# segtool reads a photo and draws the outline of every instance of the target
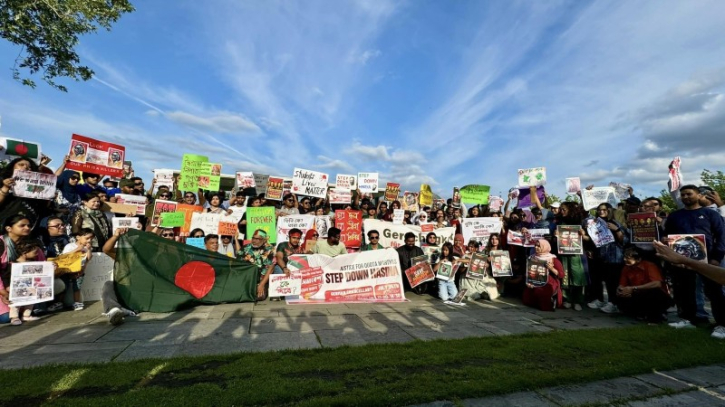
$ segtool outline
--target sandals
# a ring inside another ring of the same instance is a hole
[[[10,324],[13,326],[17,326],[22,325],[22,320],[21,320],[18,318],[12,318]]]

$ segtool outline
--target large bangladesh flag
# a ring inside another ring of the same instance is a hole
[[[118,242],[114,275],[118,295],[128,308],[137,311],[160,312],[170,312],[203,304],[211,304],[255,301],[259,275],[257,267],[251,263],[232,259],[226,256],[165,239],[151,233],[129,230]]]
[[[39,160],[39,148],[38,144],[19,141],[17,140],[7,139],[7,149],[6,154],[16,156],[28,158],[34,160]]]

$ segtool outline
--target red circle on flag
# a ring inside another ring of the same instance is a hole
[[[23,156],[27,154],[29,150],[27,146],[24,144],[17,144],[15,147],[15,153],[20,156]]]
[[[210,264],[199,261],[192,261],[185,264],[176,272],[175,279],[175,285],[194,296],[195,298],[200,299],[207,295],[213,287],[215,282],[215,270]]]

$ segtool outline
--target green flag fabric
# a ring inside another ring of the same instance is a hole
[[[223,255],[165,239],[154,234],[130,230],[119,239],[114,270],[114,279],[119,297],[130,310],[153,312],[171,312],[199,305],[209,305],[223,303],[252,302],[256,300],[256,289],[259,279],[259,272],[257,267],[251,263],[230,258]]]
[[[35,160],[39,159],[39,151],[38,144],[24,142],[16,140],[8,139],[7,142],[7,149],[6,154],[16,156],[23,157]]]

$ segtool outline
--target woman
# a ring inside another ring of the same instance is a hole
[[[440,209],[438,209],[435,213],[436,219],[435,217],[435,221],[434,228],[436,229],[443,228],[451,226],[450,225],[446,218],[446,214],[444,210]]]
[[[573,307],[576,311],[582,311],[582,306],[585,302],[584,289],[588,284],[589,280],[587,259],[585,255],[572,254],[570,255],[560,255],[559,259],[563,267],[564,274],[561,276],[564,299],[564,307],[569,308]],[[582,225],[584,214],[579,204],[572,202],[562,202],[556,221],[556,225],[574,225],[578,226]],[[580,235],[584,235],[583,230],[579,230]]]
[[[382,216],[382,220],[390,222],[392,222],[394,218],[394,211],[397,209],[401,209],[402,207],[400,202],[396,200],[391,203],[390,208],[386,210],[384,214]]]
[[[494,233],[489,236],[489,240],[486,246],[481,253],[486,260],[485,270],[483,278],[474,278],[463,275],[460,281],[460,289],[467,289],[466,296],[471,299],[476,300],[482,298],[487,298],[490,300],[496,300],[500,295],[497,281],[492,277],[491,270],[491,250],[501,250],[499,235]],[[476,241],[469,241],[469,247],[474,243],[473,249],[478,250],[475,246]]]
[[[104,213],[99,210],[101,203],[99,198],[96,193],[91,192],[86,194],[82,197],[82,206],[74,215],[71,221],[71,226],[72,234],[77,235],[84,227],[94,231],[94,236],[91,243],[93,252],[100,252],[104,245],[111,235],[111,225]]]
[[[21,215],[15,215],[6,219],[3,225],[4,234],[0,238],[0,277],[5,287],[10,287],[10,283],[11,263],[17,260],[17,256],[16,245],[20,240],[29,236],[31,231],[30,220],[27,216]]]
[[[217,194],[213,194],[210,198],[209,203],[209,207],[205,211],[206,213],[217,214],[225,214],[227,211],[221,206],[223,201],[222,195]]]
[[[628,242],[628,234],[618,222],[614,220],[614,214],[613,207],[608,203],[602,203],[597,208],[597,217],[586,219],[583,226],[587,233],[583,235],[584,242],[590,242],[594,247],[592,257],[589,262],[589,267],[591,279],[591,296],[594,300],[587,304],[589,308],[598,309],[606,313],[617,313],[617,289],[622,269],[624,267],[623,248]],[[604,302],[602,286],[603,281],[605,284],[609,302]],[[591,232],[599,236],[590,236]],[[611,233],[613,241],[609,238]],[[596,247],[598,241],[600,245]]]
[[[428,255],[431,266],[435,265],[438,261],[440,256],[440,248],[438,242],[437,235],[433,232],[429,232],[426,236],[425,244],[422,245],[422,248],[425,254]]]
[[[312,254],[315,246],[319,237],[319,233],[315,229],[311,229],[306,232],[304,242],[305,251],[303,251],[307,254]]]
[[[16,158],[9,163],[0,173],[0,223],[8,218],[18,214],[26,216],[30,221],[31,230],[38,224],[39,220],[44,218],[50,214],[49,201],[43,200],[17,197],[11,192],[15,182],[13,177],[14,171],[21,171],[40,172],[38,166],[31,160],[24,158]]]
[[[541,261],[545,261],[548,272],[546,285],[538,287],[533,286],[531,283],[527,283],[523,293],[523,302],[525,305],[537,308],[543,311],[552,311],[562,306],[563,298],[561,290],[561,281],[564,274],[564,270],[561,262],[551,252],[551,246],[545,239],[538,239],[535,245],[535,253],[529,258]]]
[[[56,183],[57,193],[55,201],[56,212],[61,219],[66,225],[69,224],[72,217],[76,210],[78,210],[81,205],[81,198],[77,191],[77,186],[81,177],[76,171],[66,170],[58,177]]]
[[[480,216],[480,211],[478,206],[472,206],[468,211],[468,218],[476,218]]]
[[[243,215],[241,219],[238,224],[239,233],[244,234],[245,238],[249,239],[249,235],[247,233],[247,215],[248,209]],[[262,198],[256,197],[251,197],[249,201],[249,207],[261,207],[263,202]]]

